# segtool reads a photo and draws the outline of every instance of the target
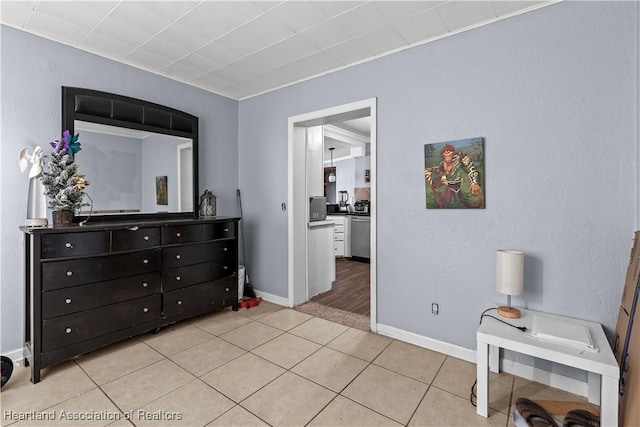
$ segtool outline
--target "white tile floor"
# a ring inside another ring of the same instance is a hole
[[[146,334],[44,370],[41,383],[34,385],[29,382],[29,369],[16,366],[13,376],[0,395],[1,425],[24,426],[57,425],[95,426],[373,426],[511,426],[509,414],[515,398],[523,396],[535,399],[585,401],[578,396],[505,374],[491,374],[490,418],[478,417],[468,399],[475,376],[474,364],[382,336],[365,332],[262,301],[260,305],[247,310],[218,312],[168,327],[155,334]]]

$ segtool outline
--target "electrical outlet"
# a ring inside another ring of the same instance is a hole
[[[433,302],[432,305],[432,314],[434,315],[438,315],[439,313],[439,304],[437,302]]]

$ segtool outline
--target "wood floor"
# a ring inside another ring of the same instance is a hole
[[[349,312],[369,316],[370,314],[370,263],[354,261],[348,258],[336,258],[336,280],[333,284],[332,290],[315,296],[310,301]]]

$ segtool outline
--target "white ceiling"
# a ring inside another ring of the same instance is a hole
[[[460,1],[212,1],[2,1],[0,5],[0,23],[13,27],[158,74],[234,99],[243,99],[471,28],[551,4],[557,1]]]

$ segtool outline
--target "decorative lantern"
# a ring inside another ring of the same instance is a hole
[[[211,192],[207,190],[200,196],[199,213],[200,217],[216,217],[216,196]]]

